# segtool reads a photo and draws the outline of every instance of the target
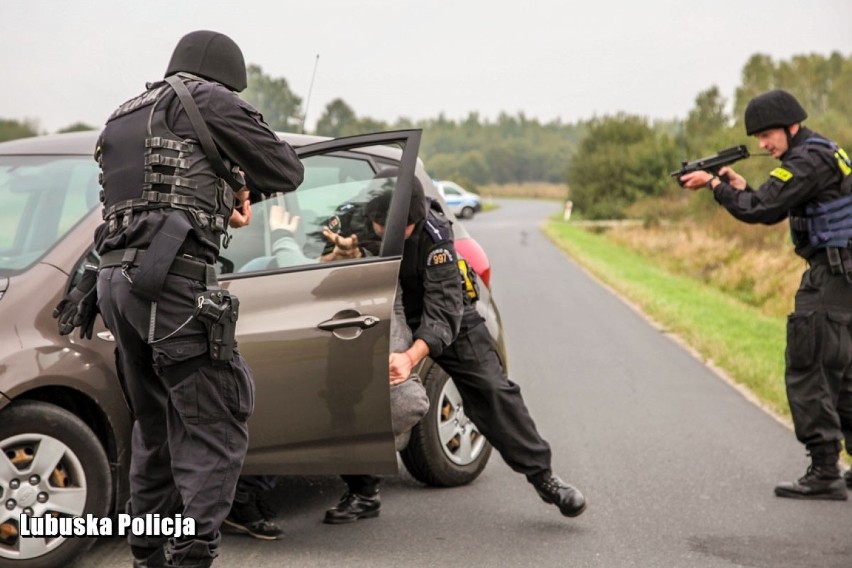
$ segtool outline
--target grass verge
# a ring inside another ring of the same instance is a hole
[[[672,274],[639,254],[612,243],[607,238],[554,218],[546,222],[543,229],[555,243],[592,274],[636,306],[666,330],[675,334],[709,363],[722,371],[732,380],[752,393],[756,399],[776,415],[789,422],[789,413],[784,384],[784,354],[786,338],[786,318],[768,316],[720,291],[692,278]]]

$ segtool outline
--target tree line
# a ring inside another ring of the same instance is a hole
[[[694,106],[683,120],[653,121],[646,117],[623,113],[569,123],[559,121],[543,122],[519,114],[502,113],[492,121],[474,112],[457,121],[441,116],[415,122],[402,117],[391,123],[360,115],[340,97],[326,104],[312,134],[335,137],[392,129],[423,128],[421,154],[433,177],[453,179],[469,186],[543,181],[568,184],[574,204],[589,218],[616,218],[625,216],[630,205],[645,197],[658,197],[677,191],[677,183],[668,175],[684,160],[694,159],[745,142],[753,152],[758,147],[745,136],[741,118],[746,104],[755,95],[775,87],[790,90],[810,113],[806,124],[852,151],[852,58],[836,52],[829,55],[808,54],[777,61],[764,54],[754,54],[742,68],[741,81],[730,102],[714,85],[696,95]],[[269,77],[258,64],[248,65],[248,86],[242,96],[260,110],[274,130],[304,132],[303,101],[283,78]],[[0,141],[38,134],[34,121],[0,120]],[[766,161],[755,158],[738,165],[743,174],[755,181],[769,169]],[[83,130],[93,128],[79,122],[60,131]]]
[[[626,217],[632,205],[646,198],[672,198],[683,192],[669,173],[678,169],[681,160],[691,160],[714,154],[720,150],[745,143],[752,154],[762,153],[754,139],[746,136],[743,121],[744,110],[750,99],[759,94],[775,88],[785,89],[796,96],[808,113],[805,125],[848,149],[852,147],[852,58],[836,52],[826,56],[815,54],[793,56],[790,60],[775,61],[767,55],[754,54],[742,68],[741,80],[730,105],[717,86],[711,86],[697,95],[693,106],[684,121],[650,122],[647,118],[623,114],[595,119],[587,123],[588,131],[568,165],[566,178],[574,204],[586,217],[596,219]],[[755,156],[733,167],[755,186],[763,182],[775,162],[770,158]],[[712,194],[700,191],[695,200],[697,207],[711,207]]]

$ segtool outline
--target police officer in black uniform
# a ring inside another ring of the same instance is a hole
[[[848,451],[852,451],[852,380],[849,375],[852,352],[848,329],[852,320],[852,255],[849,248],[852,231],[843,227],[852,225],[852,164],[845,152],[833,142],[800,124],[808,115],[795,97],[784,90],[773,90],[751,99],[745,110],[746,133],[757,138],[761,147],[782,162],[759,188],[754,189],[730,167],[720,169],[720,177],[699,170],[680,178],[685,187],[696,189],[706,186],[714,192],[715,199],[736,218],[747,223],[776,224],[788,217],[796,253],[809,262],[795,298],[794,312],[788,317],[785,383],[797,438],[806,446],[812,462],[805,475],[796,481],[780,483],[775,489],[776,496],[803,499],[847,500],[847,492],[838,467],[841,440],[845,437]],[[852,476],[846,472],[846,485],[852,488]]]
[[[556,505],[564,516],[575,517],[585,511],[586,501],[580,491],[564,482],[551,471],[551,447],[539,434],[524,402],[518,385],[509,380],[494,348],[483,319],[463,286],[450,222],[428,205],[420,181],[414,178],[405,242],[400,270],[400,282],[406,320],[413,333],[414,342],[406,352],[391,355],[390,378],[405,378],[427,354],[452,377],[462,397],[467,414],[512,469],[525,475],[545,502]],[[377,516],[379,509],[378,478],[369,476],[343,476],[349,488],[337,506],[326,512],[325,522],[334,524]],[[384,191],[367,203],[365,210],[376,234],[383,235],[391,197],[391,191]],[[357,255],[369,254],[365,248],[359,248]]]
[[[149,85],[145,92],[120,106],[108,119],[97,144],[96,158],[100,163],[105,222],[96,230],[95,245],[101,257],[96,290],[92,270],[57,308],[61,331],[68,334],[76,324],[90,338],[93,314],[98,308],[116,340],[116,363],[134,416],[128,513],[134,516],[181,514],[196,521],[196,535],[173,539],[129,536],[136,567],[173,566],[208,567],[217,555],[221,524],[228,512],[248,445],[247,420],[254,407],[253,378],[234,341],[234,327],[238,314],[238,299],[218,287],[214,268],[235,202],[235,191],[245,183],[254,193],[290,192],[302,182],[303,167],[291,146],[279,140],[254,108],[236,96],[248,83],[241,49],[228,36],[210,31],[195,31],[181,38],[174,51],[163,80]]]

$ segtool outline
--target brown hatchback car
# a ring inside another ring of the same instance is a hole
[[[250,422],[251,443],[244,472],[284,474],[397,473],[397,459],[391,427],[387,370],[390,316],[396,287],[411,176],[417,175],[428,192],[452,218],[416,156],[421,132],[414,130],[334,139],[282,134],[298,151],[305,165],[305,181],[296,192],[254,204],[252,225],[234,232],[219,267],[221,284],[242,299],[237,340],[256,376],[257,406]],[[98,319],[92,340],[59,335],[51,311],[81,274],[84,263],[98,260],[91,248],[94,229],[101,222],[97,165],[91,157],[97,133],[89,132],[22,139],[0,145],[0,450],[0,567],[62,567],[81,554],[94,539],[20,536],[20,515],[69,517],[114,515],[126,502],[131,416],[114,369],[113,337]],[[465,484],[476,478],[485,466],[492,448],[466,417],[461,399],[451,379],[429,360],[420,370],[431,399],[430,413],[416,428],[401,459],[413,477],[426,484],[442,486]],[[323,246],[320,226],[359,202],[377,172],[386,167],[401,168],[380,256],[332,263],[315,262]],[[268,207],[280,204],[303,219],[295,235],[299,253],[283,262],[270,238]],[[460,223],[455,223],[458,249],[488,281],[490,270],[486,256]],[[479,306],[500,353],[504,354],[500,318],[487,286],[482,286]]]

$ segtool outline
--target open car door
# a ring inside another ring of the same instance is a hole
[[[240,298],[240,312],[237,330],[239,348],[253,371],[256,388],[254,413],[250,420],[250,445],[244,472],[251,474],[393,474],[398,470],[390,416],[388,370],[389,332],[411,190],[421,133],[419,129],[348,137],[305,146],[296,149],[305,166],[305,180],[298,190],[283,196],[272,196],[252,205],[252,224],[232,232],[232,243],[222,251],[229,273],[220,274],[221,285]],[[363,205],[380,191],[393,191],[384,237],[371,243],[374,254],[364,258],[328,261],[322,257],[332,248],[323,234],[323,226],[347,236],[354,232],[365,245],[372,227],[363,217]],[[386,165],[370,158],[369,146],[398,145],[402,150],[394,177],[376,177]]]

